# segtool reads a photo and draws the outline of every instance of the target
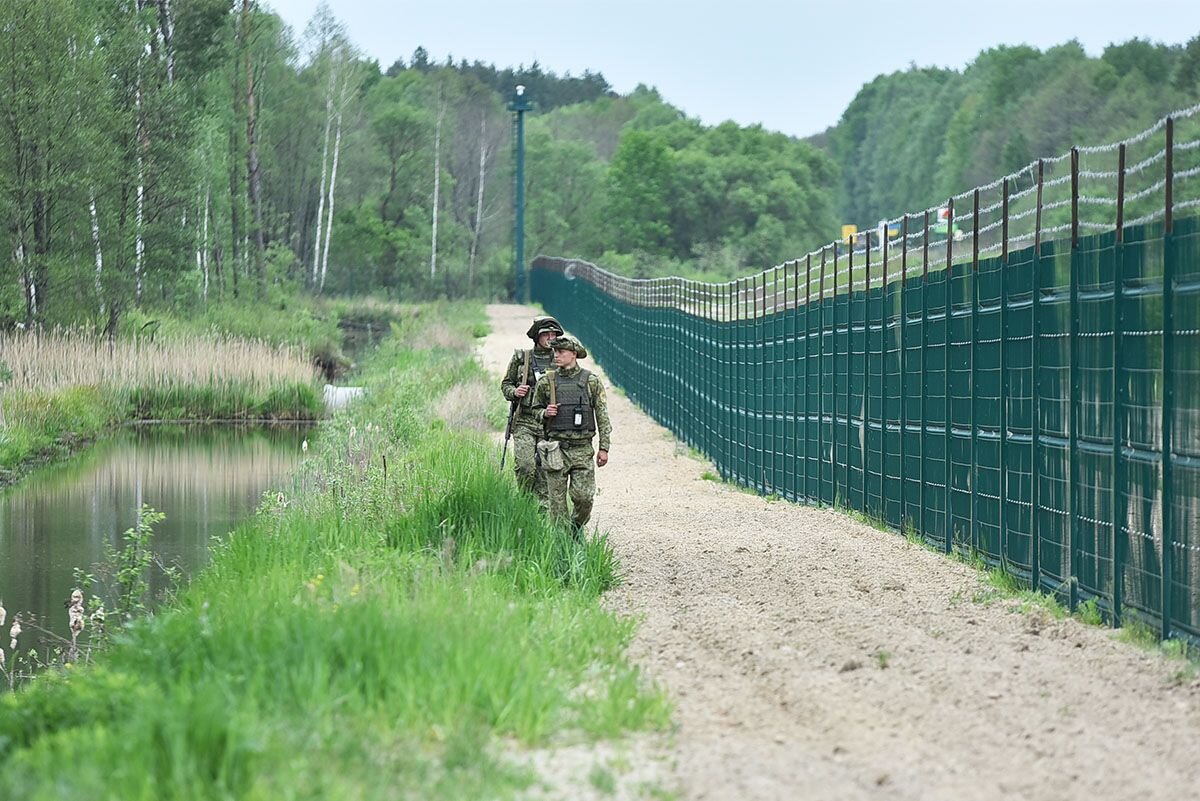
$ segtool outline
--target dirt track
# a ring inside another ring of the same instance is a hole
[[[1200,679],[1178,677],[1182,664],[1114,640],[1112,632],[1037,612],[1019,612],[1014,601],[976,600],[987,590],[978,571],[832,512],[771,501],[700,478],[709,465],[688,457],[667,432],[618,393],[609,391],[614,432],[610,464],[596,475],[599,491],[593,523],[610,532],[627,580],[607,597],[611,607],[644,620],[631,655],[668,688],[678,705],[673,780],[686,799],[1080,799],[1196,799],[1200,794]],[[485,366],[498,375],[536,310],[518,306],[490,306],[492,330],[481,353]]]

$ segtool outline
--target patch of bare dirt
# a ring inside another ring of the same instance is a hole
[[[1178,681],[1179,663],[1120,642],[1106,629],[1019,611],[1012,602],[976,603],[982,576],[974,569],[828,510],[770,501],[700,477],[711,465],[689,457],[666,432],[619,393],[609,390],[614,439],[609,466],[599,471],[594,522],[610,533],[627,581],[606,596],[610,607],[643,620],[631,656],[667,687],[678,706],[672,781],[686,799],[1044,799],[1051,801],[1114,799],[1195,799],[1200,785],[1200,681]],[[502,370],[536,309],[497,305],[488,307],[493,332],[482,345],[481,359],[494,374]]]

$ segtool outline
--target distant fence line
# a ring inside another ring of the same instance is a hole
[[[543,257],[533,260],[532,295],[586,341],[613,380],[654,417],[714,461],[726,479],[798,502],[843,505],[919,535],[945,549],[967,548],[1070,604],[1093,602],[1113,624],[1132,613],[1167,635],[1200,639],[1200,218],[1179,214],[1200,204],[1200,106],[1174,114],[1135,138],[1102,147],[1083,147],[947,200],[947,225],[937,232],[935,209],[905,216],[752,276],[716,285],[678,278],[628,279],[579,260]]]

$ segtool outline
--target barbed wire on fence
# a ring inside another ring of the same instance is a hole
[[[948,264],[963,264],[1014,252],[1065,235],[1096,234],[1168,220],[1172,213],[1200,207],[1200,144],[1200,108],[1198,104],[1167,115],[1139,133],[1120,141],[1098,146],[1078,146],[1058,156],[1038,159],[1010,174],[952,196],[943,204],[880,221],[876,226],[751,275],[721,283],[695,281],[681,277],[633,278],[612,273],[597,265],[577,259],[569,260],[578,274],[626,301],[657,306],[675,305],[701,314],[701,299],[722,289],[735,299],[718,313],[722,319],[768,314],[806,302],[870,288],[945,269]],[[805,296],[780,297],[780,276],[791,268],[791,285],[804,281]],[[1149,144],[1158,146],[1128,164],[1130,153]],[[806,263],[806,278],[799,278],[799,264]],[[820,262],[820,273],[813,275],[813,262]],[[768,300],[766,285],[773,285]]]

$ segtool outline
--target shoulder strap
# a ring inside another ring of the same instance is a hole
[[[527,349],[523,351],[522,384],[528,384],[530,365],[532,351]]]
[[[550,405],[557,405],[557,397],[556,392],[558,375],[557,370],[547,370],[547,374],[550,378],[548,386],[550,397]]]

